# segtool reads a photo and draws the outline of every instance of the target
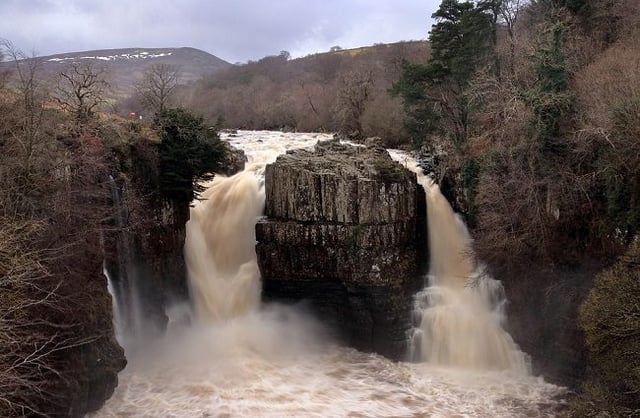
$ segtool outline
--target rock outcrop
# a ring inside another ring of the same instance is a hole
[[[256,225],[258,261],[263,280],[263,297],[268,300],[307,300],[315,312],[330,325],[344,342],[362,350],[374,351],[395,359],[401,358],[406,354],[407,333],[410,328],[411,297],[422,283],[426,227],[423,190],[417,186],[415,175],[391,159],[384,149],[344,145],[335,140],[317,144],[314,150],[295,150],[279,157],[276,162],[267,166],[265,176],[266,197],[265,218]]]
[[[85,249],[66,261],[68,271],[58,273],[58,277],[63,277],[67,280],[73,279],[73,283],[66,283],[63,292],[69,295],[67,301],[69,309],[68,317],[58,321],[64,323],[73,323],[84,335],[69,337],[87,341],[60,351],[60,361],[63,378],[58,383],[61,394],[56,401],[65,407],[54,413],[49,409],[50,416],[83,417],[86,413],[99,409],[107,399],[111,397],[118,383],[118,374],[126,365],[125,353],[114,337],[114,328],[111,316],[112,306],[112,299],[107,291],[100,254]],[[99,248],[99,245],[91,245],[90,248]],[[92,237],[87,240],[99,241]],[[68,274],[72,271],[77,273]]]
[[[230,176],[243,170],[247,161],[247,158],[244,151],[240,149],[236,148],[227,141],[222,141],[225,151],[225,156],[224,160],[221,165],[222,166],[222,170],[220,174],[223,174],[227,176]]]

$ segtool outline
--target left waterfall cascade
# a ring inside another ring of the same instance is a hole
[[[244,171],[231,177],[217,176],[191,209],[191,215],[186,227],[185,257],[189,279],[190,289],[195,311],[196,320],[206,321],[232,318],[256,308],[259,304],[260,296],[260,282],[255,250],[255,223],[264,205],[264,192],[256,175],[251,171]]]
[[[229,178],[218,174],[206,187],[199,200],[193,202],[190,212],[190,219],[185,226],[186,232],[184,251],[191,301],[164,306],[169,329],[193,322],[208,322],[231,318],[259,307],[260,283],[255,251],[255,225],[264,205],[263,177],[265,166],[290,149],[310,147],[318,141],[332,138],[327,134],[292,134],[265,132],[252,132],[247,134],[223,133],[224,139],[237,148],[245,151],[248,159],[245,170]],[[113,268],[107,262],[104,270],[114,302],[114,325],[120,342],[132,356],[136,348],[144,348],[149,336],[156,337],[162,334],[144,312],[142,303],[144,296],[139,288],[139,275],[147,273],[129,259],[131,252],[131,237],[126,229],[126,209],[121,188],[114,178],[110,176],[109,183],[114,204],[114,221],[119,229],[114,236],[114,243],[117,247],[117,260],[111,260]],[[171,296],[166,300],[171,303]]]

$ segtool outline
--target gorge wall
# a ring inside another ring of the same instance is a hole
[[[185,225],[189,218],[189,206],[167,201],[160,196],[156,170],[150,157],[158,149],[137,149],[134,145],[126,156],[136,162],[128,166],[128,170],[110,178],[111,192],[112,224],[105,236],[105,267],[113,283],[119,306],[124,337],[133,340],[141,338],[152,338],[163,334],[169,319],[166,313],[168,306],[189,299],[183,250],[185,243]],[[222,175],[231,175],[243,170],[246,159],[244,152],[224,142],[224,158],[221,164]]]
[[[65,297],[66,310],[59,313],[47,313],[47,318],[61,324],[74,324],[68,329],[75,334],[67,337],[69,342],[67,347],[59,352],[59,361],[62,378],[51,380],[57,385],[53,390],[57,397],[51,404],[44,406],[49,416],[58,416],[81,417],[87,412],[99,409],[105,401],[111,397],[118,383],[118,374],[126,365],[125,353],[114,337],[114,327],[111,314],[112,300],[106,290],[101,253],[94,251],[99,248],[98,237],[87,237],[84,248],[77,248],[74,254],[63,258],[64,267],[55,273],[61,284],[60,291]]]
[[[165,304],[167,295],[186,298],[185,267],[181,249],[184,245],[185,233],[184,225],[188,217],[188,208],[180,208],[162,203],[152,195],[144,195],[127,177],[112,181],[112,204],[114,215],[112,229],[105,234],[105,268],[112,282],[120,315],[121,331],[125,337],[137,338],[144,331],[144,337],[150,337],[161,334],[165,329],[168,319],[165,313]],[[140,323],[144,319],[145,325]]]
[[[423,284],[421,273],[425,270],[426,250],[425,202],[422,188],[417,186],[415,175],[392,160],[384,149],[359,147],[341,144],[336,141],[318,142],[314,150],[295,150],[279,157],[276,162],[267,166],[265,176],[266,199],[265,216],[256,226],[256,251],[263,282],[263,298],[267,300],[292,301],[306,300],[311,310],[328,323],[342,341],[361,350],[374,351],[395,359],[403,358],[407,352],[407,333],[411,326],[410,313],[412,296]]]
[[[126,364],[124,353],[115,338],[112,320],[112,301],[103,272],[104,244],[102,231],[111,212],[108,189],[105,180],[108,176],[108,167],[103,163],[104,147],[92,138],[61,134],[59,138],[42,138],[45,149],[38,164],[28,174],[34,180],[25,188],[16,188],[16,195],[7,194],[7,183],[13,187],[19,184],[14,151],[3,147],[0,180],[2,215],[0,222],[0,398],[0,417],[44,416],[57,417],[80,417],[100,407],[113,393],[118,381],[118,373]]]

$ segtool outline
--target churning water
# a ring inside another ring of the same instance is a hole
[[[468,231],[461,219],[457,216],[432,179],[423,173],[416,162],[397,152],[391,152],[396,160],[404,161],[405,165],[416,173],[418,182],[424,189],[426,194],[430,259],[430,267],[427,286],[415,296],[414,316],[415,324],[412,359],[439,365],[481,370],[502,370],[524,376],[530,373],[529,358],[519,348],[508,333],[503,329],[505,296],[502,284],[485,273],[482,265],[475,261]]]
[[[260,177],[265,165],[287,149],[313,145],[318,139],[328,139],[327,135],[268,132],[242,132],[226,139],[246,152],[250,160],[246,171],[230,178],[217,177],[193,209],[187,228],[186,257],[195,312],[191,325],[171,325],[165,338],[129,355],[129,365],[120,375],[120,383],[113,397],[95,417],[484,417],[553,416],[558,404],[553,398],[563,390],[529,374],[525,357],[501,326],[504,297],[500,283],[482,274],[471,255],[467,231],[429,178],[418,174],[418,180],[427,190],[432,261],[428,285],[416,297],[416,325],[414,343],[416,363],[395,363],[383,357],[337,346],[328,341],[323,326],[302,311],[275,304],[261,304],[259,274],[256,263],[254,226],[264,201]]]

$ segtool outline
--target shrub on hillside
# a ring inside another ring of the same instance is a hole
[[[589,295],[580,307],[579,324],[584,331],[590,354],[590,372],[588,381],[584,384],[585,396],[576,407],[577,413],[584,417],[591,411],[607,411],[614,416],[629,416],[640,413],[640,247],[640,241],[636,240],[628,251],[615,265],[599,274]]]
[[[578,74],[576,86],[578,100],[585,111],[585,126],[580,133],[577,149],[583,160],[590,161],[597,176],[603,196],[606,201],[607,233],[618,229],[626,239],[634,236],[640,228],[640,156],[640,144],[637,139],[640,134],[640,76],[637,71],[640,61],[640,51],[629,43],[624,42],[610,48],[597,60]]]

